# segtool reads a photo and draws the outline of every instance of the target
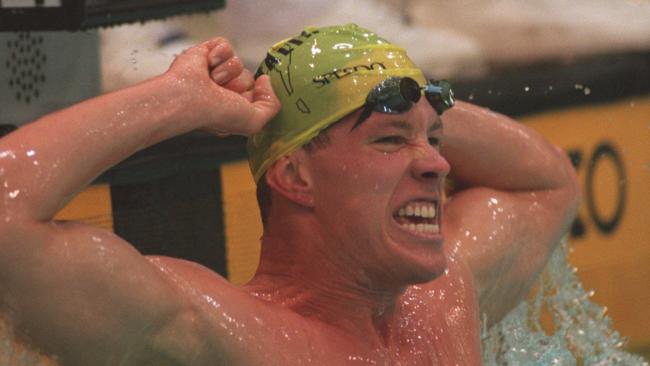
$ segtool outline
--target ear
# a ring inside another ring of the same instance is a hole
[[[314,203],[312,188],[312,178],[304,162],[295,153],[277,160],[267,171],[266,174],[267,184],[287,199],[293,202],[306,207],[313,207]]]

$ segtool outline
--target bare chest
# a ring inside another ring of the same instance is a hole
[[[366,338],[347,335],[335,329],[318,327],[310,324],[298,327],[303,330],[296,331],[294,327],[282,327],[268,333],[265,342],[268,347],[258,348],[261,354],[255,355],[256,361],[250,364],[263,360],[265,365],[382,365],[386,366],[481,365],[480,336],[479,332],[480,326],[474,313],[476,309],[462,304],[453,304],[432,312],[429,305],[411,302],[403,308],[404,312],[390,331],[390,335],[385,344],[370,346],[368,340],[371,335]]]

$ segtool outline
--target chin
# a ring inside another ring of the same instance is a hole
[[[391,241],[390,246],[392,250],[393,258],[393,262],[391,274],[394,276],[392,280],[398,282],[402,285],[409,285],[420,284],[432,281],[444,274],[447,268],[447,261],[446,256],[442,248],[442,238],[438,238],[438,240],[425,242],[401,241]]]
[[[437,255],[435,259],[430,259],[426,261],[428,263],[420,263],[414,264],[410,269],[412,273],[409,280],[409,284],[420,284],[429,282],[434,280],[438,278],[444,274],[447,268],[447,264],[445,256],[441,254]]]

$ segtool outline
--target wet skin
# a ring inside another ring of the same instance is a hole
[[[289,204],[278,217],[313,216],[297,225],[285,225],[270,219],[270,233],[263,238],[263,247],[272,249],[264,251],[257,276],[244,288],[266,301],[277,303],[303,317],[307,323],[319,322],[334,327],[336,331],[325,339],[340,339],[335,333],[347,335],[344,343],[332,346],[328,340],[315,348],[325,350],[323,357],[335,357],[341,363],[350,355],[381,364],[480,364],[478,306],[469,269],[452,252],[444,250],[442,232],[424,233],[403,228],[396,220],[397,211],[410,202],[442,202],[442,183],[450,167],[440,152],[440,141],[443,137],[442,123],[428,103],[424,100],[407,113],[400,115],[375,114],[358,129],[351,129],[358,116],[358,111],[327,131],[331,143],[312,153],[302,151],[295,153],[296,171],[304,170],[303,178],[306,185],[299,188],[309,199],[298,199],[299,205]],[[273,249],[280,246],[287,248],[289,252],[300,252],[299,258],[282,251],[279,257]],[[284,206],[285,201],[274,195],[276,205]],[[436,217],[438,223],[442,213],[438,204]],[[292,262],[290,271],[286,270],[286,262]]]
[[[128,89],[105,95],[43,118],[0,139],[0,319],[11,326],[21,341],[59,361],[63,365],[364,365],[480,365],[479,312],[494,323],[522,299],[576,211],[578,190],[570,163],[563,153],[526,127],[473,105],[461,103],[445,114],[441,122],[424,99],[406,113],[397,116],[377,114],[353,130],[354,115],[329,129],[330,144],[315,151],[299,150],[276,162],[264,177],[272,189],[272,204],[264,235],[259,269],[252,281],[239,289],[205,267],[178,259],[142,256],[128,243],[108,231],[82,224],[52,221],[57,211],[98,174],[142,148],[194,129],[247,135],[260,129],[280,107],[265,76],[255,82],[224,39],[214,39],[181,54],[166,74]],[[399,212],[408,202],[436,204],[436,218],[417,220],[442,227],[442,234],[413,230]],[[448,173],[459,187],[443,205],[441,200],[443,179]]]
[[[443,238],[440,232],[416,232],[403,228],[396,219],[398,210],[410,202],[434,204],[438,224],[441,216],[442,189],[445,177],[449,171],[449,165],[440,152],[440,141],[443,135],[442,123],[425,100],[401,116],[376,113],[359,128],[350,130],[359,112],[353,114],[328,131],[331,142],[326,148],[317,151],[306,158],[309,177],[314,183],[314,213],[321,224],[324,246],[323,251],[345,252],[345,268],[357,266],[364,269],[364,276],[370,281],[366,286],[380,288],[383,284],[393,289],[408,283],[419,283],[430,280],[441,274],[445,267],[445,260],[442,250]]]

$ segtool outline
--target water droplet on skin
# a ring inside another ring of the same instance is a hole
[[[261,326],[265,325],[264,324],[264,321],[260,318],[256,316],[254,316],[254,319],[257,324]]]
[[[9,151],[0,152],[0,159],[3,158],[7,158],[7,157],[12,159],[16,159],[16,156],[14,152],[9,150]]]
[[[20,194],[20,190],[15,190],[11,192],[10,191],[9,196],[10,198],[14,199]]]

